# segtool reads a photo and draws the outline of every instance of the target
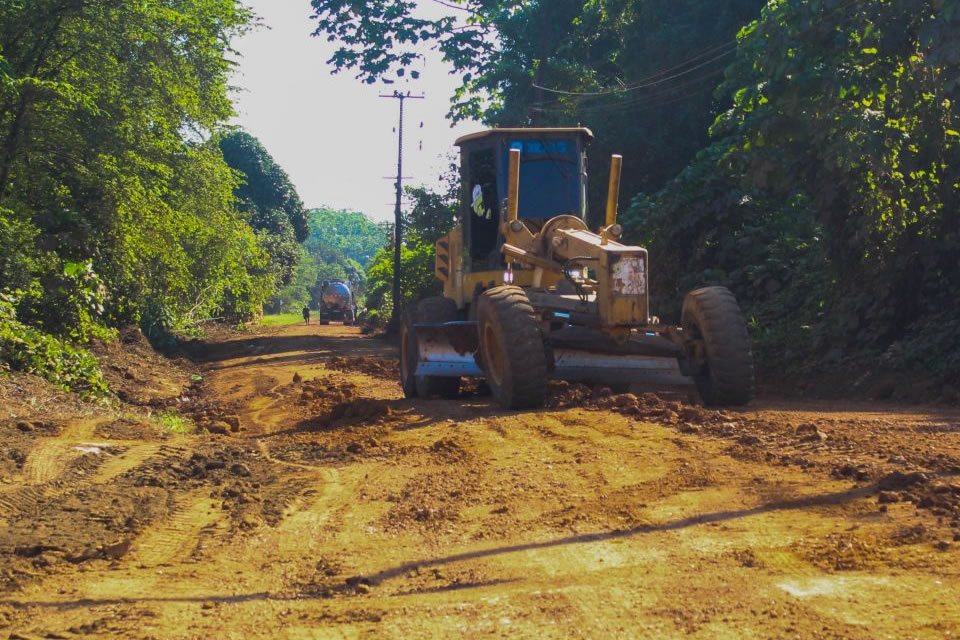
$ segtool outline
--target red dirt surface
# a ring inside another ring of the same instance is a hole
[[[285,326],[256,335],[224,336],[189,348],[191,360],[166,369],[156,360],[152,397],[83,415],[64,403],[56,415],[5,416],[0,434],[0,637],[242,638],[433,638],[493,636],[516,638],[944,638],[960,632],[960,413],[947,408],[761,398],[744,410],[710,411],[690,402],[686,393],[617,395],[576,385],[553,384],[546,409],[506,413],[475,391],[454,400],[405,401],[396,382],[396,353],[386,342],[362,336],[357,327]],[[193,418],[197,434],[168,433],[155,418],[159,410]],[[202,383],[188,378],[199,369]]]

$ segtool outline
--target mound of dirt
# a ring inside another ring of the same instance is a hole
[[[97,340],[91,342],[89,349],[100,362],[102,370],[110,388],[122,401],[137,405],[146,405],[179,397],[195,371],[191,363],[184,359],[172,360],[155,351],[138,327],[134,326],[120,330],[116,341],[108,342]]]
[[[227,435],[242,431],[244,427],[236,413],[236,407],[229,403],[220,402],[207,391],[204,379],[198,377],[193,379],[180,396],[152,402],[151,406],[189,419],[195,424],[197,428],[221,435]]]
[[[368,356],[356,357],[342,356],[333,356],[325,361],[325,366],[330,369],[366,374],[375,377],[394,381],[399,380],[399,363],[397,359]]]
[[[144,420],[140,420],[123,417],[113,421],[98,425],[94,432],[95,439],[122,440],[162,441],[170,439],[170,434],[160,429],[156,425]]]
[[[392,414],[392,401],[360,397],[357,385],[348,381],[338,381],[333,378],[318,378],[300,382],[301,388],[299,399],[300,403],[308,406],[311,417],[309,421],[313,429],[325,429],[340,428],[355,424],[375,425],[382,419],[389,418]]]
[[[0,368],[0,429],[8,423],[12,424],[19,420],[46,420],[62,418],[70,416],[87,416],[105,412],[104,408],[98,405],[82,401],[78,395],[64,391],[38,376],[17,372],[4,371]]]
[[[580,384],[558,381],[550,383],[546,407],[563,409],[576,407],[606,410],[641,419],[655,420],[659,423],[671,425],[683,424],[692,425],[703,425],[729,422],[732,418],[723,412],[704,409],[697,406],[666,398],[656,393],[643,393],[638,396],[631,393],[613,394],[608,387],[593,388]]]

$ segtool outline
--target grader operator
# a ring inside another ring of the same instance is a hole
[[[423,299],[405,309],[401,334],[401,383],[406,397],[457,396],[463,376],[484,378],[501,407],[511,409],[538,407],[545,400],[548,378],[623,388],[632,383],[695,384],[706,405],[743,405],[752,398],[754,378],[752,351],[743,315],[733,294],[724,287],[706,287],[688,293],[683,304],[681,327],[663,325],[651,315],[648,302],[649,259],[646,249],[619,243],[622,231],[617,219],[621,156],[612,157],[605,223],[594,233],[586,225],[586,148],[594,137],[588,128],[494,129],[460,137],[462,198],[458,226],[436,243],[436,275],[443,283],[443,296]]]

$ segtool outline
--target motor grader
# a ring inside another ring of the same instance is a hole
[[[594,137],[588,128],[493,129],[461,137],[455,142],[461,151],[461,197],[458,226],[436,243],[436,275],[443,283],[443,295],[424,299],[405,308],[401,333],[401,383],[406,397],[456,397],[463,377],[484,378],[497,402],[505,409],[533,408],[544,404],[549,378],[609,386],[620,392],[634,383],[658,385],[695,385],[706,405],[743,405],[752,398],[754,376],[751,346],[742,312],[731,292],[723,287],[706,287],[690,292],[683,301],[681,327],[665,325],[650,313],[648,288],[650,265],[646,249],[620,243],[622,227],[616,222],[622,157],[612,156],[604,224],[594,233],[586,224],[586,148]]]

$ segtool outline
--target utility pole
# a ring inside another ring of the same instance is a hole
[[[398,328],[400,323],[401,303],[400,273],[401,269],[402,225],[402,213],[401,208],[403,171],[402,173],[403,150],[404,103],[405,99],[423,99],[425,96],[416,96],[398,91],[390,95],[379,94],[381,98],[398,99],[399,105],[398,152],[397,173],[395,186],[396,190],[395,211],[393,289],[392,287],[393,306],[390,324],[392,328]]]

